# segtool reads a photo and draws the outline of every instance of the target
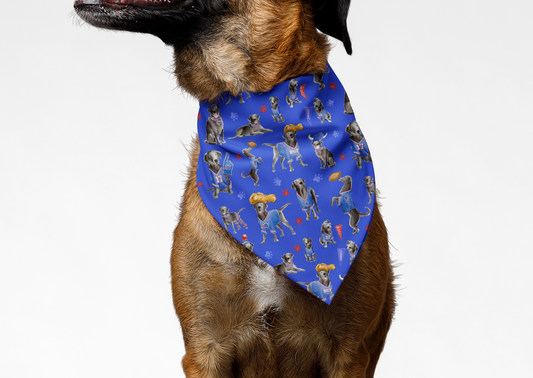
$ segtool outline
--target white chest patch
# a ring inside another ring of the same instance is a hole
[[[282,306],[284,301],[286,286],[283,277],[278,277],[273,267],[265,262],[262,262],[261,266],[253,266],[248,277],[250,285],[247,294],[253,299],[256,304],[256,312],[261,313],[265,312],[271,309],[280,309]]]

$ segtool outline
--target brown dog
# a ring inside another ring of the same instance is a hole
[[[183,365],[187,377],[256,377],[260,378],[353,377],[372,377],[390,326],[394,309],[393,271],[390,262],[387,235],[377,204],[366,240],[331,305],[327,305],[282,275],[230,236],[204,207],[197,189],[195,175],[199,152],[199,141],[195,139],[187,186],[181,208],[181,219],[176,229],[171,261],[174,303],[182,327],[186,350]],[[351,54],[351,45],[346,26],[349,1],[317,0],[76,0],[75,9],[82,19],[96,27],[154,34],[175,49],[175,71],[179,85],[197,99],[214,99],[226,90],[235,96],[242,92],[266,92],[280,82],[303,75],[321,72],[326,65],[329,48],[326,36],[317,30],[343,41],[346,51]],[[220,143],[217,126],[214,139],[207,142]],[[184,277],[195,277],[184,284]]]

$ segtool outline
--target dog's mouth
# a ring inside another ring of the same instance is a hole
[[[75,0],[74,7],[76,8],[91,5],[120,9],[131,7],[149,9],[174,9],[182,7],[186,0]]]
[[[160,38],[167,44],[177,44],[181,41],[191,39],[199,25],[196,18],[199,14],[206,11],[204,3],[197,0],[75,0],[74,8],[78,16],[87,23],[93,26],[106,29],[146,33],[152,34]]]

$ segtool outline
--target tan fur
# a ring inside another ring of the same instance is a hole
[[[179,224],[176,230],[171,262],[174,304],[182,325],[186,349],[183,364],[187,377],[215,377],[232,376],[262,378],[289,377],[294,378],[315,377],[314,368],[322,372],[320,376],[335,378],[372,377],[390,325],[394,308],[393,273],[389,256],[387,234],[377,204],[374,209],[373,220],[367,237],[351,270],[358,273],[347,275],[332,304],[327,306],[293,282],[274,272],[272,268],[233,239],[210,214],[202,203],[196,184],[195,172],[200,148],[196,138],[191,156],[191,165]],[[233,374],[236,365],[249,369],[248,374]],[[264,277],[256,286],[257,271]],[[293,359],[298,356],[298,365]]]
[[[319,33],[314,26],[310,3],[297,1],[292,2],[284,1],[274,2],[266,0],[252,0],[248,2],[239,2],[231,8],[236,13],[229,16],[215,29],[213,37],[206,41],[200,41],[175,49],[175,72],[180,87],[199,99],[213,99],[226,90],[235,96],[241,91],[266,92],[279,82],[308,73],[322,72],[327,63],[327,57],[330,47],[325,36]]]
[[[215,378],[228,377],[253,378],[372,378],[394,314],[394,278],[389,254],[387,233],[376,201],[368,234],[350,270],[329,306],[281,274],[231,237],[206,209],[199,194],[195,177],[200,148],[197,137],[193,142],[188,178],[181,206],[180,221],[175,231],[171,260],[173,298],[176,312],[181,322],[186,351],[182,365],[188,378]],[[311,3],[307,0],[228,0],[210,5],[224,9],[221,13],[197,13],[193,22],[203,22],[202,27],[188,34],[186,28],[170,23],[160,24],[167,19],[148,16],[132,7],[95,5],[94,1],[77,0],[77,11],[84,20],[96,26],[120,30],[152,32],[175,46],[175,71],[179,86],[198,99],[214,99],[227,90],[235,95],[242,91],[265,92],[280,82],[296,77],[322,71],[326,65],[329,48],[326,37],[315,30]],[[330,16],[332,7],[341,4],[330,0],[327,4],[329,11],[323,13]],[[170,25],[172,33],[156,29],[162,25]],[[182,38],[173,34],[176,30],[187,35]]]

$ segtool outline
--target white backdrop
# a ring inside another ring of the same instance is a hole
[[[170,287],[169,255],[187,163],[185,148],[195,132],[197,104],[177,89],[171,73],[172,51],[153,36],[104,31],[77,24],[71,12],[73,1],[31,1],[5,2],[0,17],[0,377],[105,377],[183,377],[180,362],[184,352],[179,325],[173,310]],[[533,185],[530,157],[533,95],[533,4],[527,0],[354,1],[348,21],[355,54],[347,56],[339,42],[329,60],[349,92],[359,122],[369,140],[395,260],[400,264],[397,314],[375,376],[380,377],[529,377],[533,376],[530,274],[533,259],[530,241]]]

